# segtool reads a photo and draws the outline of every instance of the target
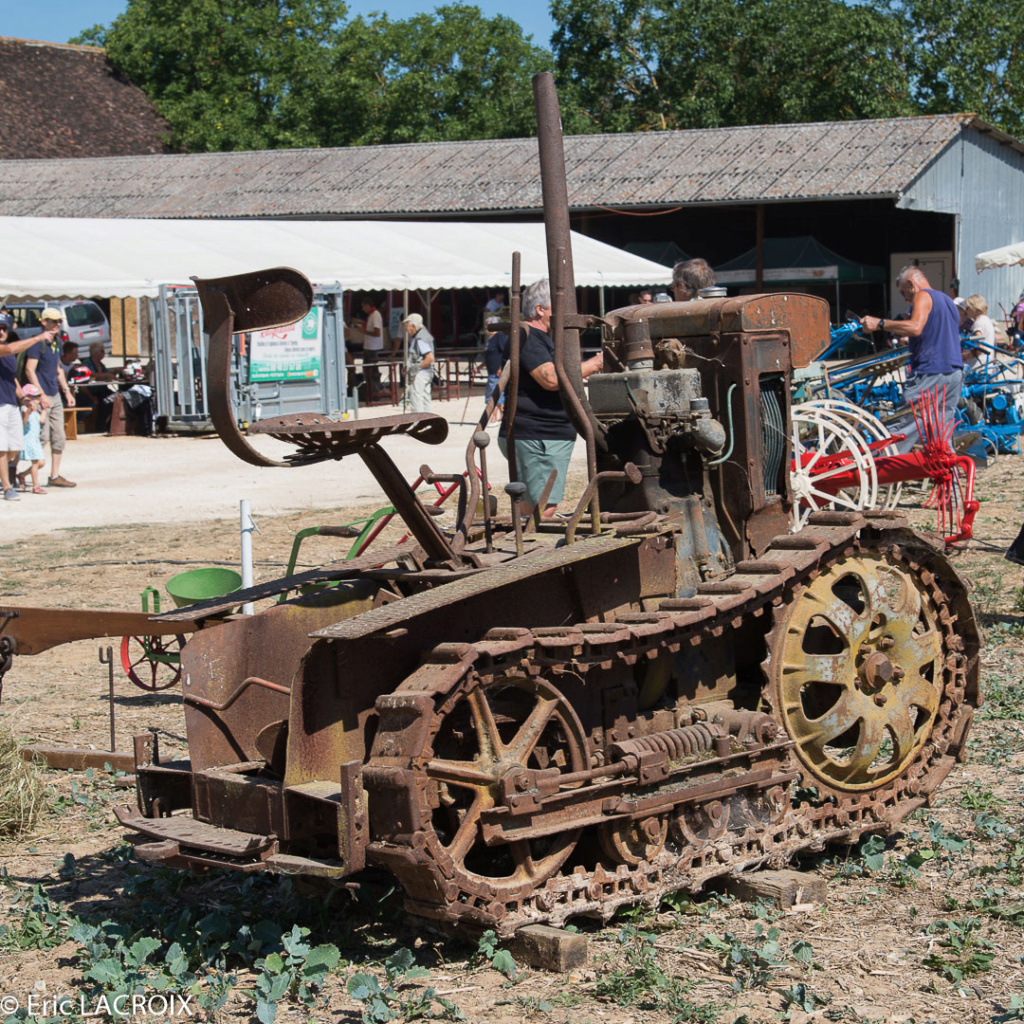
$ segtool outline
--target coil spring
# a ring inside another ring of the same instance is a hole
[[[695,724],[674,729],[654,733],[615,744],[615,753],[619,756],[655,752],[665,753],[671,760],[715,749],[715,739],[727,736],[722,726],[716,723],[700,722]]]

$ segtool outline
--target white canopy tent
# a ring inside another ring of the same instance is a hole
[[[411,290],[510,286],[512,251],[521,252],[523,284],[548,274],[544,230],[542,223],[387,221],[174,220],[0,217],[0,231],[5,239],[5,257],[0,263],[0,297],[157,297],[160,285],[187,284],[191,276],[219,277],[282,265],[298,269],[315,283],[338,283],[347,290]],[[574,232],[572,238],[576,286],[638,287],[669,283],[672,272],[666,267]]]
[[[1024,265],[1024,242],[1019,242],[977,254],[975,258],[976,270],[980,274],[983,270],[1015,265]]]

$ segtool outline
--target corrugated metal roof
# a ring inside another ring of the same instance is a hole
[[[122,157],[92,160],[0,161],[0,215],[94,217],[349,217],[490,214],[540,210],[541,198],[536,139],[518,139],[345,148]],[[968,113],[877,120],[569,137],[565,141],[569,199],[574,211],[606,207],[664,206],[849,197],[896,196],[967,127],[992,131]],[[1024,151],[1020,144],[1002,135],[999,140]]]

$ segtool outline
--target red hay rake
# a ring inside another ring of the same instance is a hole
[[[911,407],[921,438],[921,449],[907,454],[874,454],[884,443],[875,441],[865,445],[860,455],[854,455],[845,448],[825,453],[803,451],[793,465],[810,477],[814,496],[835,497],[842,506],[850,505],[840,495],[848,495],[862,485],[864,477],[864,457],[868,458],[879,488],[917,480],[930,480],[932,489],[923,507],[935,509],[938,517],[938,531],[948,546],[970,539],[973,535],[973,523],[979,504],[974,495],[975,466],[970,456],[956,454],[951,443],[954,424],[943,419],[945,391],[941,393],[925,390]],[[904,440],[904,435],[892,435],[892,441]]]

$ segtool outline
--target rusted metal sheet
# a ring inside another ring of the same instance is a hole
[[[312,286],[304,275],[289,268],[275,268],[271,270],[214,279],[193,278],[203,308],[204,322],[209,338],[207,370],[208,393],[206,397],[211,420],[220,437],[231,451],[244,461],[261,466],[282,465],[277,461],[263,456],[246,441],[239,428],[231,400],[231,375],[232,339],[234,332],[259,330],[294,323],[310,310],[313,298]]]
[[[289,694],[301,660],[310,646],[309,633],[346,615],[356,615],[371,608],[376,585],[362,582],[349,584],[292,603],[276,606],[257,616],[243,616],[194,637],[201,642],[186,647],[182,654],[186,725],[190,738],[190,757],[194,769],[200,770],[223,765],[262,759],[257,743],[260,733],[271,724],[294,717]],[[226,710],[214,711],[189,700],[196,697],[220,705],[238,690],[239,683],[253,676],[279,684],[280,690],[249,686]]]
[[[31,745],[20,748],[22,759],[42,763],[53,769],[80,771],[90,768],[103,768],[108,764],[112,770],[130,772],[134,769],[134,758],[131,753],[77,748]]]

